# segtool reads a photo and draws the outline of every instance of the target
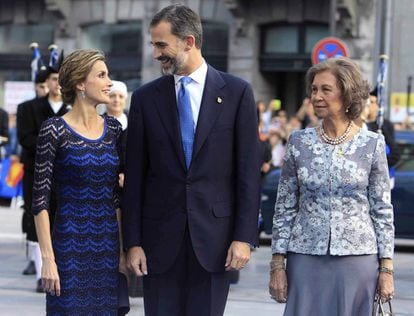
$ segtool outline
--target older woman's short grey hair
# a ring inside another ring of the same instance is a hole
[[[337,81],[337,85],[340,90],[344,108],[345,113],[349,119],[353,120],[359,118],[367,100],[369,97],[369,91],[370,91],[368,82],[364,80],[360,70],[356,63],[349,58],[343,57],[337,58],[330,58],[312,66],[308,71],[306,75],[306,90],[308,95],[311,95],[313,81],[316,74],[326,71],[330,71],[335,77]]]

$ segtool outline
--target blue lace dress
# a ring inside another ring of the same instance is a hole
[[[95,140],[88,139],[78,134],[60,117],[54,117],[44,122],[38,138],[33,195],[33,213],[37,214],[42,210],[49,210],[49,198],[52,187],[56,192],[58,203],[52,234],[52,242],[61,285],[61,293],[59,297],[47,294],[46,310],[48,315],[117,315],[117,299],[119,248],[118,228],[116,216],[116,209],[119,205],[117,186],[119,167],[119,145],[121,126],[113,117],[105,117],[105,127],[102,136]]]

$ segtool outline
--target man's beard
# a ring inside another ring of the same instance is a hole
[[[172,75],[176,74],[178,69],[177,68],[177,60],[174,58],[169,58],[170,60],[170,66],[168,68],[161,65],[161,71],[163,75]]]
[[[162,56],[157,59],[161,62],[167,61],[171,64],[170,65],[167,69],[167,67],[163,67],[161,63],[161,70],[163,75],[171,75],[178,74],[182,69],[184,63],[184,59],[177,56],[177,57]]]

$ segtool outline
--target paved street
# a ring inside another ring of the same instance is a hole
[[[25,256],[25,241],[20,229],[21,209],[13,209],[0,207],[1,226],[0,233],[0,315],[5,316],[17,316],[44,315],[44,294],[34,293],[35,281],[34,276],[23,276],[21,273],[27,262]],[[263,246],[254,252],[252,260],[242,273],[238,285],[232,285],[225,314],[227,316],[277,316],[283,314],[283,305],[271,301],[267,292],[268,272],[268,263],[270,256],[270,250],[268,246]],[[403,247],[395,255],[396,281],[396,296],[394,300],[394,308],[397,315],[414,315],[414,248]],[[131,301],[131,311],[128,315],[144,315],[142,299],[134,297]]]

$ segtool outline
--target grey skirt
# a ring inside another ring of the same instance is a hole
[[[328,255],[320,256],[306,255],[294,253],[288,253],[287,260],[288,295],[284,316],[368,316],[372,314],[374,296],[376,291],[379,264],[377,255],[341,256],[334,256]]]

